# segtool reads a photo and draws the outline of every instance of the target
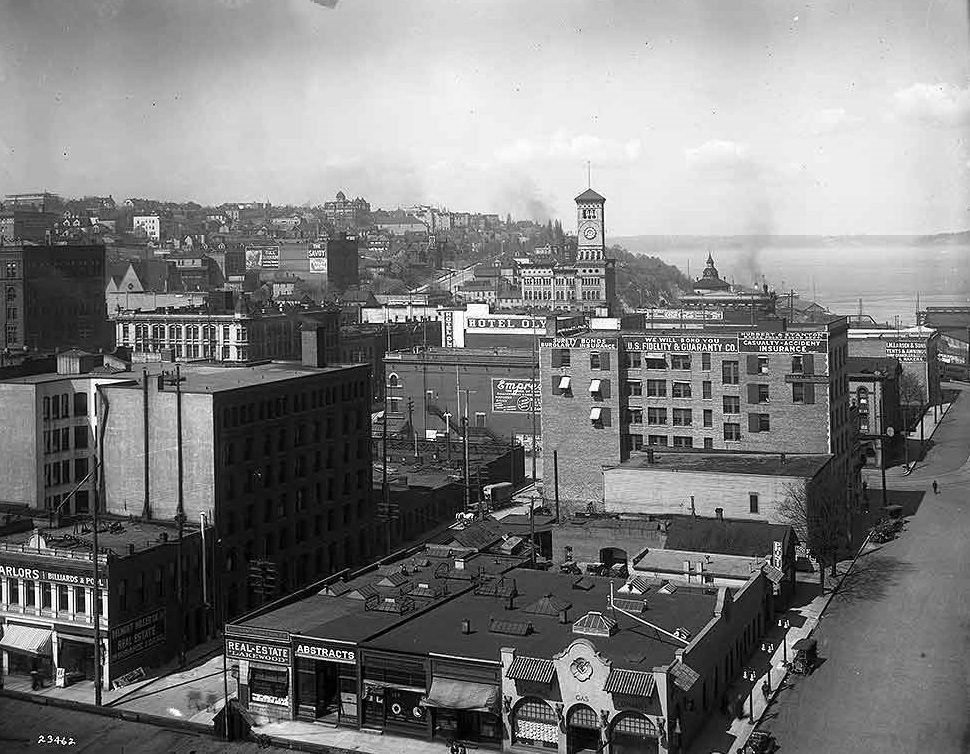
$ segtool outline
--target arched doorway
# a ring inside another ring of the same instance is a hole
[[[600,744],[600,734],[599,717],[593,709],[583,704],[577,704],[570,709],[567,716],[567,754],[575,754],[586,751],[598,751]]]
[[[617,716],[611,724],[610,735],[610,754],[653,754],[659,751],[659,731],[649,718],[638,712],[626,712]]]
[[[556,712],[550,704],[537,697],[526,697],[514,708],[512,716],[512,726],[513,742],[554,750],[558,750],[559,742],[559,721]]]

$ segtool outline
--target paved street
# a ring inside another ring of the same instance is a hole
[[[762,727],[774,732],[784,753],[922,752],[944,754],[970,752],[970,600],[966,599],[970,565],[970,463],[970,391],[965,385],[935,435],[932,449],[909,477],[893,470],[887,484],[894,501],[903,502],[909,521],[900,537],[862,556],[827,609],[817,634],[822,665],[810,677],[790,677],[791,686],[779,694]],[[930,485],[935,478],[941,485],[940,495],[933,495]]]
[[[83,711],[77,711],[10,698],[0,698],[0,750],[5,754],[62,750],[76,753],[85,752],[92,754],[230,754],[269,754],[284,750],[273,747],[259,747],[256,743],[242,742],[227,743],[214,738],[197,734],[166,729],[143,723],[124,721]],[[39,743],[39,737],[49,735],[75,740],[73,745]]]

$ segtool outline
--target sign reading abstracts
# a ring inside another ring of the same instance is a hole
[[[298,657],[348,664],[356,664],[356,650],[351,647],[310,639],[299,639],[294,642],[294,654]]]

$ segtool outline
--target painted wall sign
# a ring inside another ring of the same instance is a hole
[[[506,317],[474,317],[466,319],[466,329],[517,330],[524,330],[528,332],[535,330],[545,330],[545,320],[538,318],[510,316]]]
[[[253,702],[277,705],[282,706],[289,706],[289,701],[288,697],[281,697],[258,693],[252,693],[250,697]]]
[[[736,338],[694,335],[678,335],[670,336],[651,336],[629,337],[623,339],[624,345],[627,351],[663,353],[680,353],[703,352],[714,353],[737,352],[738,348],[738,342]]]
[[[89,574],[54,571],[28,566],[5,564],[0,564],[0,578],[15,578],[38,581],[49,581],[67,585],[82,586],[94,586],[93,572]],[[107,584],[106,578],[101,577],[98,585],[106,588]]]
[[[783,570],[783,551],[782,542],[778,541],[773,541],[772,561],[772,565],[780,570]]]
[[[307,251],[307,259],[326,258],[326,247],[321,244],[310,244]]]
[[[582,349],[604,351],[617,351],[617,339],[578,337],[561,338],[547,338],[540,341],[540,347],[549,347],[559,349]]]
[[[525,379],[491,378],[492,411],[498,413],[528,413],[541,411],[541,395],[540,384],[538,380]]]
[[[313,639],[299,639],[294,642],[294,656],[312,659],[347,664],[356,664],[356,648]]]
[[[642,311],[646,319],[698,320],[707,321],[712,321],[723,320],[724,314],[723,310],[711,309],[648,309]]]
[[[886,357],[895,358],[902,362],[913,363],[926,361],[926,350],[925,343],[921,341],[887,341],[886,346]]]
[[[444,311],[442,314],[444,326],[443,331],[443,345],[446,347],[454,347],[455,343],[454,332],[454,312],[450,311]]]
[[[827,331],[813,331],[805,332],[789,331],[776,333],[762,332],[741,332],[738,339],[740,351],[751,353],[782,353],[786,354],[827,353],[828,347]]]
[[[290,662],[290,648],[286,646],[280,646],[226,638],[226,657],[288,666]]]
[[[309,271],[316,273],[327,273],[328,269],[328,264],[326,258],[313,258],[309,260]]]
[[[165,608],[159,608],[145,615],[121,624],[110,629],[110,652],[112,660],[119,660],[134,656],[151,648],[164,643],[166,639],[165,622]]]

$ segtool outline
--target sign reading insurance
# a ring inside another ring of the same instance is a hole
[[[354,647],[315,639],[301,638],[294,640],[294,653],[296,657],[347,664],[356,664],[356,651]]]
[[[738,338],[740,351],[750,353],[778,353],[789,354],[828,353],[827,331],[741,332]]]
[[[539,382],[529,379],[492,378],[492,411],[498,413],[528,413],[541,410],[541,400]]]
[[[286,646],[279,646],[249,641],[245,641],[226,638],[226,657],[282,665],[290,665],[290,648]]]
[[[651,336],[627,337],[622,340],[627,351],[655,353],[689,353],[693,352],[712,353],[736,352],[738,348],[737,338],[728,337],[693,335]]]

